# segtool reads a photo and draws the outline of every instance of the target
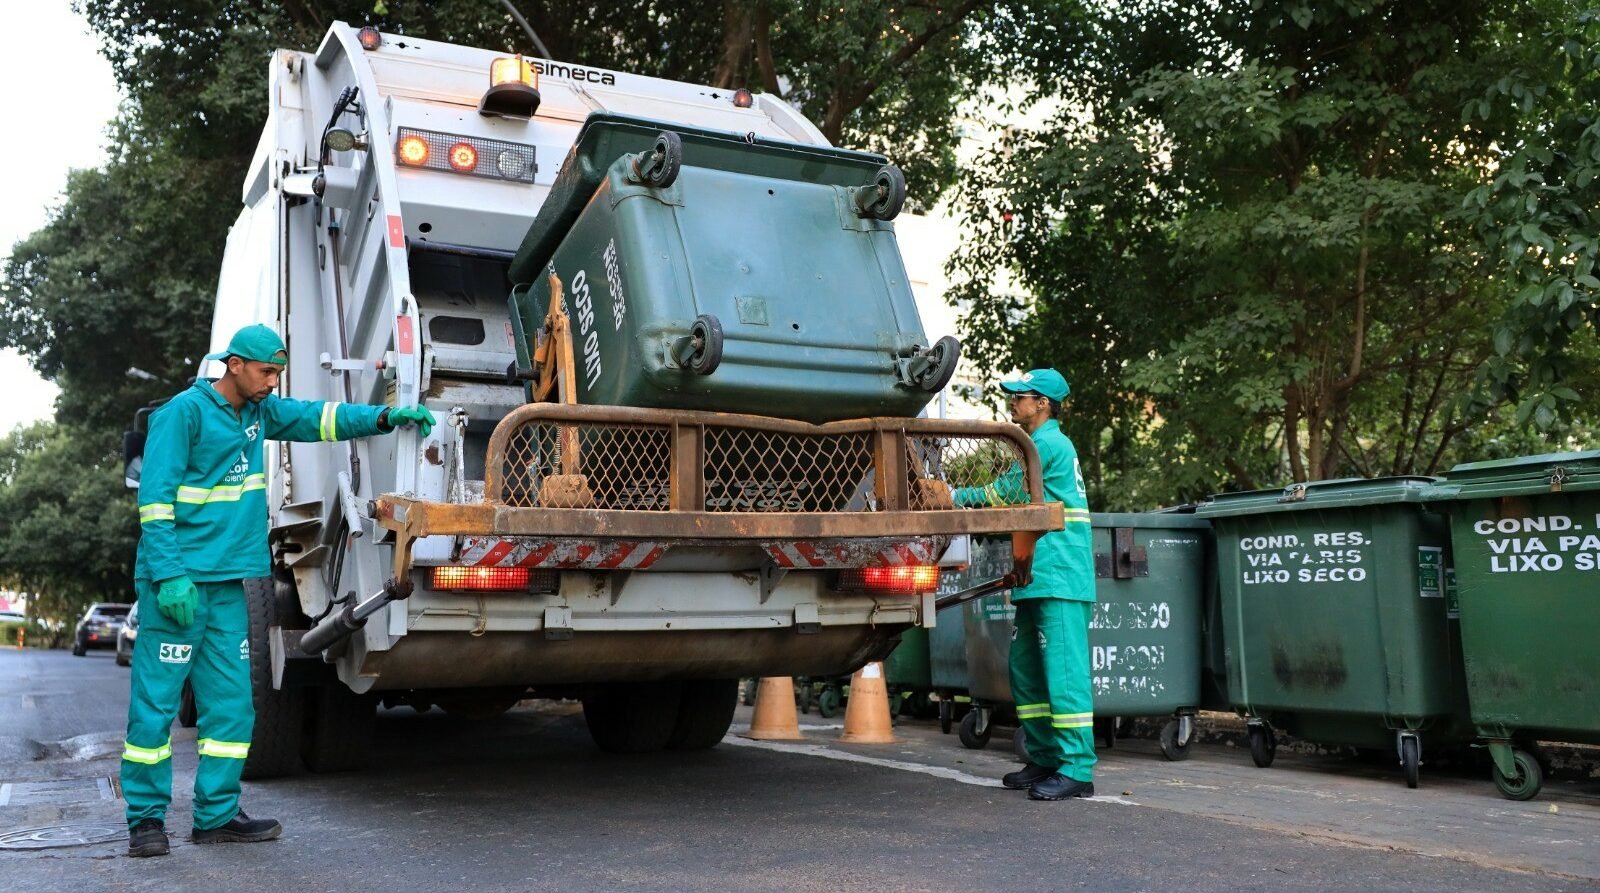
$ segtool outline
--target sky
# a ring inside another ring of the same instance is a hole
[[[0,84],[9,85],[0,92],[0,120],[7,122],[8,138],[0,141],[0,257],[9,257],[13,245],[47,222],[50,210],[58,206],[70,169],[96,167],[105,161],[105,128],[117,111],[120,96],[109,63],[98,53],[98,42],[82,19],[71,11],[69,0],[0,3]],[[57,388],[41,379],[14,350],[0,351],[0,386],[6,398],[0,401],[0,436],[27,422],[53,417]],[[15,138],[26,133],[31,139]]]

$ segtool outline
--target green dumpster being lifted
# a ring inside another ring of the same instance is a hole
[[[914,416],[949,382],[961,345],[949,335],[931,343],[925,336],[891,223],[906,198],[904,176],[881,155],[814,145],[790,143],[609,113],[589,116],[509,269],[511,317],[517,354],[516,375],[532,382],[541,341],[550,328],[553,288],[561,289],[571,347],[572,403],[744,413],[820,423],[844,419]]]
[[[1471,738],[1466,719],[1457,624],[1448,619],[1446,593],[1449,539],[1445,518],[1423,504],[1433,479],[1411,477],[1313,482],[1280,490],[1218,495],[1199,507],[1197,514],[1212,521],[1215,530],[1229,696],[1247,720],[1252,758],[1259,767],[1271,765],[1276,749],[1275,727],[1318,743],[1370,748],[1394,747],[1409,787],[1417,787],[1425,735],[1431,747],[1463,744]]]
[[[1507,798],[1526,801],[1537,794],[1543,781],[1540,765],[1530,750],[1536,739],[1600,745],[1600,535],[1600,450],[1465,464],[1453,468],[1432,492],[1449,514],[1472,723],[1489,745],[1496,787]]]

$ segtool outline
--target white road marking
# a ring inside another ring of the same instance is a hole
[[[969,774],[960,770],[868,756],[834,750],[825,746],[819,745],[749,740],[730,734],[722,740],[726,744],[770,750],[785,753],[826,758],[918,773],[979,787],[999,788],[998,780]],[[1087,799],[1091,802],[1112,803],[1127,806],[1138,806],[1136,802],[1119,797],[1098,795]]]
[[[0,806],[4,806],[8,804],[11,796],[12,788],[12,783],[0,784]]]

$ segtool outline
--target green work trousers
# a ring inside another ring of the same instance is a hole
[[[1010,654],[1010,678],[1018,717],[1024,730],[1028,753],[1033,762],[1077,781],[1091,782],[1096,761],[1093,733],[1093,700],[1088,630],[1094,603],[1046,597],[1017,600]]]
[[[227,823],[237,814],[241,776],[254,724],[247,609],[241,580],[196,583],[200,596],[193,623],[183,628],[159,612],[155,585],[143,580],[136,584],[141,622],[133,656],[130,705],[121,777],[129,825],[150,818],[164,820],[172,796],[171,727],[180,707],[184,682],[190,682],[197,708],[199,762],[194,785],[193,827],[207,831]]]

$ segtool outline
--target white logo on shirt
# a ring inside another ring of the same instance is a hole
[[[248,440],[254,441],[257,437],[259,433],[260,425],[259,421],[253,423],[245,429],[245,432]]]
[[[179,664],[186,664],[190,662],[193,646],[188,644],[166,643],[160,643],[159,652],[159,660],[164,663]]]
[[[239,656],[241,660],[248,660],[250,656],[249,640],[246,638],[241,641],[239,648]]]

